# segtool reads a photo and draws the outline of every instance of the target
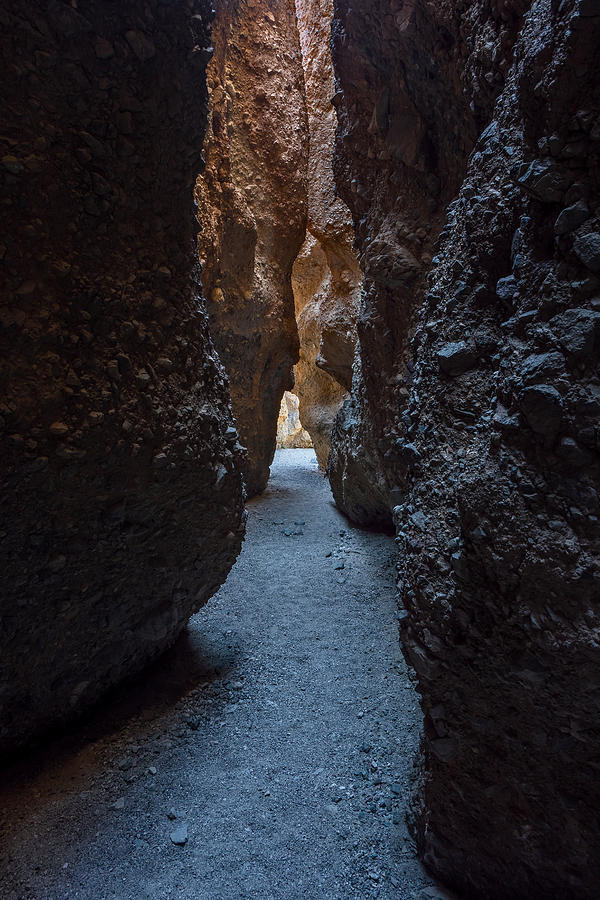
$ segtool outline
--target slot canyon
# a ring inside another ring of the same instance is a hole
[[[600,0],[4,0],[2,7],[0,304],[2,479],[0,506],[0,894],[10,900],[189,898],[480,900],[597,900],[600,884]]]

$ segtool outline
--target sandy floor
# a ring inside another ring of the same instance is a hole
[[[225,586],[194,619],[176,646],[145,675],[123,687],[71,733],[1,773],[0,890],[1,898],[86,898],[226,900],[237,898],[444,898],[418,864],[406,830],[405,812],[412,762],[420,726],[419,708],[398,646],[394,583],[394,544],[391,538],[354,529],[337,513],[312,451],[288,450],[278,452],[267,493],[249,504],[248,535],[241,555]]]

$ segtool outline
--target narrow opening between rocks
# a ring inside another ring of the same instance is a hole
[[[286,449],[308,449],[313,447],[310,435],[303,426],[299,414],[299,398],[293,392],[285,391],[281,404],[277,428],[277,450]]]
[[[352,246],[353,232],[348,208],[337,198],[333,178],[333,148],[335,132],[334,83],[329,44],[332,3],[292,0],[275,4],[268,10],[245,4],[223,4],[218,8],[212,31],[214,52],[207,71],[210,101],[209,125],[205,142],[206,169],[198,180],[195,194],[200,225],[199,254],[213,338],[229,378],[233,409],[242,445],[248,449],[244,476],[249,497],[265,489],[275,448],[295,444],[314,447],[321,470],[326,468],[334,419],[351,385],[361,276]],[[282,427],[296,403],[286,392],[293,390],[305,434],[283,434]]]

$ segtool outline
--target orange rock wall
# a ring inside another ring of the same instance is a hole
[[[218,7],[213,26],[214,55],[208,70],[210,101],[209,127],[205,143],[206,171],[197,181],[196,194],[200,231],[198,245],[213,337],[229,376],[233,408],[242,441],[249,451],[244,475],[249,496],[265,488],[276,441],[277,420],[283,391],[293,386],[292,366],[298,361],[299,346],[291,281],[292,266],[304,239],[306,226],[308,141],[301,55],[293,0],[274,0],[268,4],[238,0],[224,0]]]
[[[304,70],[310,144],[308,168],[308,222],[306,239],[294,268],[293,283],[300,342],[300,359],[295,368],[295,391],[300,399],[300,414],[304,425],[311,434],[321,468],[326,465],[333,422],[352,379],[352,366],[356,337],[355,323],[358,310],[362,278],[353,248],[354,235],[349,210],[337,195],[333,175],[333,156],[336,122],[335,110],[332,104],[335,88],[329,44],[333,6],[332,0],[296,0]]]

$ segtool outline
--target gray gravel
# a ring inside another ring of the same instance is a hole
[[[122,688],[71,733],[4,771],[0,796],[3,820],[0,836],[0,895],[4,898],[79,898],[239,900],[243,898],[433,898],[449,896],[434,887],[417,860],[404,823],[412,763],[420,728],[419,706],[398,646],[393,539],[353,528],[337,513],[312,451],[290,450],[277,453],[267,493],[249,504],[248,536],[241,556],[224,587],[192,621],[176,647],[140,678]]]

